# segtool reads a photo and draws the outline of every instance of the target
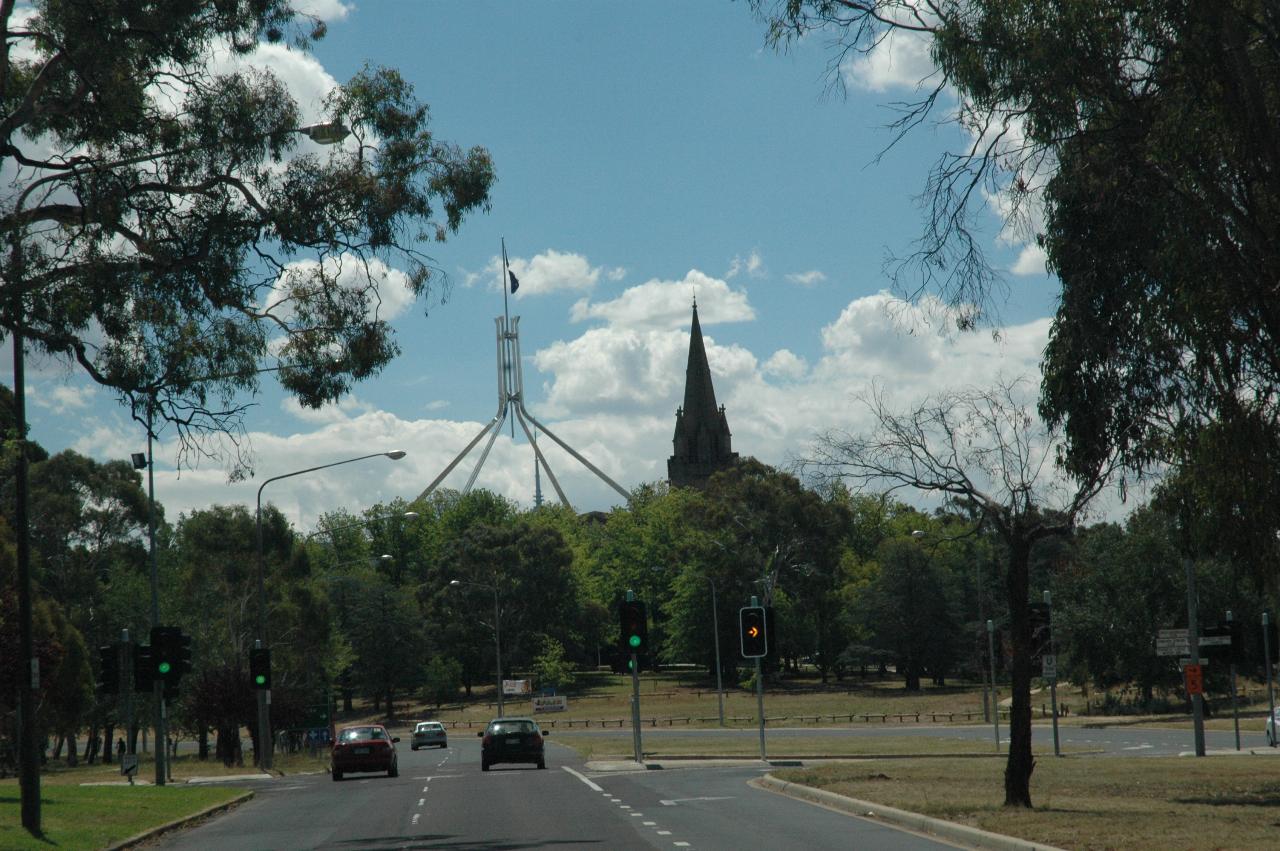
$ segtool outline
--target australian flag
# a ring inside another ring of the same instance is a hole
[[[510,279],[510,291],[513,295],[518,289],[520,284],[514,272],[508,270],[508,274]]]

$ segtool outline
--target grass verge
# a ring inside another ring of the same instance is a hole
[[[944,749],[947,753],[997,756],[989,742],[954,739],[941,744],[936,740],[908,736],[867,738],[851,737],[813,737],[795,736],[781,741],[767,742],[767,751],[770,757],[861,757],[890,754],[899,755],[933,755]],[[759,752],[758,740],[753,738],[730,739],[719,736],[664,736],[662,732],[643,731],[642,739],[643,753],[647,759],[659,760],[663,757],[757,757]],[[630,760],[634,752],[630,731],[607,736],[556,731],[549,740],[572,748],[587,760]],[[1038,744],[1036,752],[1052,752],[1052,744]],[[998,760],[1003,766],[1004,756]]]
[[[245,790],[221,787],[72,786],[68,785],[46,785],[41,788],[41,818],[44,836],[36,839],[21,827],[20,795],[16,783],[7,782],[0,786],[0,848],[13,850],[62,848],[73,849],[94,849],[103,848],[147,830],[196,813],[208,807],[227,802],[242,794]]]
[[[1033,810],[1011,809],[1003,807],[1003,760],[912,759],[774,770],[778,778],[1007,835],[1069,849],[1086,849],[1255,848],[1275,847],[1280,810],[1280,763],[1250,756],[1223,756],[1204,759],[1177,757],[1116,758],[1099,757],[1038,760],[1032,782]]]

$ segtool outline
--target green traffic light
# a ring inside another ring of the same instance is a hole
[[[261,685],[265,684],[266,677],[260,674],[255,677],[255,682],[257,685]]]
[[[632,634],[629,638],[628,642],[630,646],[634,648],[638,648],[641,643],[641,639],[639,635]]]
[[[168,674],[171,669],[170,663],[166,662],[162,662],[158,665],[158,669],[161,674]]]

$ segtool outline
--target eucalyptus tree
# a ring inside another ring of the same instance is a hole
[[[116,392],[139,419],[167,418],[190,450],[209,432],[228,435],[238,444],[243,392],[255,390],[265,367],[304,405],[315,407],[344,395],[353,383],[373,375],[398,352],[390,326],[379,310],[381,288],[406,285],[417,296],[439,293],[440,276],[423,244],[443,240],[472,212],[486,208],[494,174],[488,152],[436,139],[409,82],[392,69],[367,67],[329,93],[323,105],[323,127],[312,125],[278,76],[251,63],[259,44],[289,41],[299,51],[324,34],[324,23],[297,13],[289,0],[168,4],[90,3],[39,0],[28,7],[6,2],[0,8],[6,51],[0,74],[0,162],[8,189],[0,200],[0,271],[7,285],[0,301],[0,330],[21,332],[29,345],[75,364],[94,381]],[[299,134],[305,130],[313,140],[350,139],[323,152]]]
[[[1068,534],[1094,497],[1104,489],[1114,468],[1115,458],[1104,458],[1088,477],[1068,478],[1054,464],[1056,436],[1042,425],[1028,405],[1028,382],[1012,380],[988,389],[966,389],[939,394],[900,411],[895,408],[878,386],[857,398],[872,422],[864,432],[832,431],[823,436],[806,466],[816,476],[843,479],[860,488],[874,491],[907,489],[945,501],[968,512],[1000,539],[1008,553],[1003,578],[1012,640],[1010,746],[1005,776],[1005,805],[1031,806],[1030,780],[1034,765],[1031,750],[1031,675],[1030,570],[1033,548],[1041,541]]]
[[[833,81],[840,86],[867,55],[917,39],[934,59],[912,102],[897,104],[902,134],[934,115],[968,130],[967,147],[941,156],[925,188],[925,222],[912,274],[898,277],[906,291],[938,290],[967,327],[978,323],[1004,289],[975,236],[976,225],[995,197],[1006,227],[1041,245],[1063,288],[1045,354],[1041,411],[1062,430],[1068,468],[1084,478],[1116,452],[1136,475],[1186,467],[1204,484],[1199,509],[1225,530],[1217,544],[1274,587],[1279,549],[1276,513],[1261,509],[1280,500],[1280,314],[1274,308],[1274,283],[1280,276],[1279,184],[1280,18],[1272,0],[1076,3],[1040,0],[750,0],[778,46],[820,33],[833,45]]]

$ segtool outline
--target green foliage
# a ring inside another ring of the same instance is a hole
[[[548,636],[543,639],[540,652],[533,661],[532,670],[537,688],[551,688],[564,689],[571,688],[575,679],[573,667],[565,657],[565,651],[559,641]]]
[[[22,328],[31,346],[79,364],[93,380],[116,391],[138,420],[168,419],[191,451],[207,433],[239,432],[243,393],[256,391],[263,365],[276,367],[280,383],[308,407],[335,400],[386,365],[398,351],[390,326],[377,314],[387,266],[403,268],[413,292],[428,299],[442,290],[430,258],[416,247],[421,239],[442,240],[472,212],[486,209],[495,171],[484,148],[463,149],[435,138],[410,85],[393,69],[366,67],[329,95],[324,118],[350,127],[352,139],[324,152],[299,140],[300,109],[280,80],[264,70],[228,71],[220,59],[227,48],[242,53],[292,32],[298,50],[324,29],[299,30],[288,0],[168,4],[44,2],[31,9],[4,7],[10,43],[0,84],[2,164],[20,176],[0,209],[0,266],[11,297],[0,302],[0,328]]]
[[[462,666],[458,660],[434,655],[427,665],[424,674],[424,682],[421,693],[424,700],[438,708],[447,701],[456,698],[462,683]]]

